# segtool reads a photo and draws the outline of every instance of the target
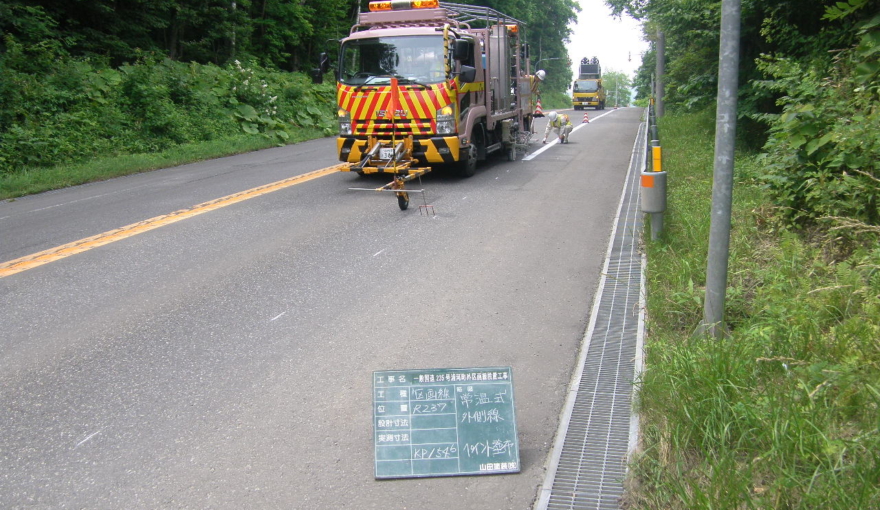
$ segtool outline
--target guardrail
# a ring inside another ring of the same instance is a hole
[[[667,176],[662,164],[662,148],[660,142],[660,137],[654,105],[650,104],[648,111],[648,127],[646,131],[648,139],[648,146],[650,150],[646,151],[645,169],[641,174],[641,186],[640,203],[642,212],[650,214],[651,240],[657,240],[662,233],[663,227],[664,213],[666,209],[666,186]]]

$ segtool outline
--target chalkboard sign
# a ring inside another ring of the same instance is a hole
[[[511,367],[490,367],[486,368],[380,371],[373,374],[375,477],[379,479],[515,473],[520,471],[519,451],[514,406]]]

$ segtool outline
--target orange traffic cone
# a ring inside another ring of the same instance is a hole
[[[589,123],[589,120],[588,115],[585,111],[584,117],[582,123]]]
[[[538,99],[534,113],[534,117],[543,117],[544,115],[543,113],[540,99]]]

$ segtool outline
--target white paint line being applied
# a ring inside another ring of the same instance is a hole
[[[528,155],[521,160],[525,161],[529,161],[533,159],[549,149],[554,145],[559,144],[558,140],[555,136],[554,139],[543,146],[534,152]],[[572,131],[572,134],[581,128],[588,124],[596,121],[607,115],[612,114],[615,110],[610,110],[598,116],[595,119],[591,119],[589,123],[582,123],[574,127]]]

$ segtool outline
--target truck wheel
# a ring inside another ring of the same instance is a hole
[[[471,177],[476,174],[477,164],[477,151],[475,146],[472,144],[468,147],[466,158],[458,163],[458,174],[462,177]]]

